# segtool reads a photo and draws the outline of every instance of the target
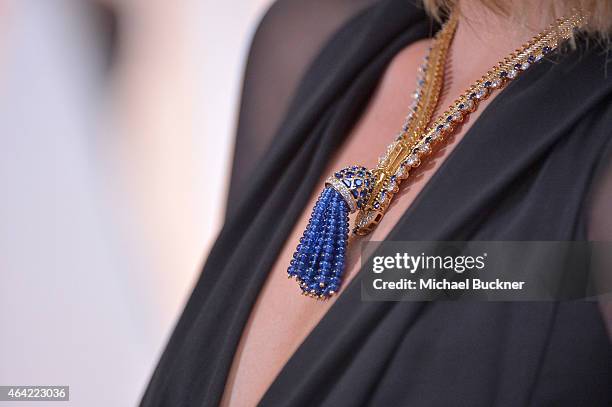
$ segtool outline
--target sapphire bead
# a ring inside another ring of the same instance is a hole
[[[326,298],[339,289],[344,266],[344,255],[348,238],[348,218],[349,210],[348,205],[339,192],[328,186],[321,195],[313,210],[313,215],[294,254],[294,259],[287,270],[289,277],[296,277],[303,293],[318,298]],[[306,241],[316,242],[315,246],[306,244]],[[317,212],[321,214],[319,221],[315,220]]]

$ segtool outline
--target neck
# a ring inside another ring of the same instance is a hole
[[[457,30],[450,51],[454,81],[468,84],[478,78],[499,61],[529,40],[548,26],[550,22],[544,21],[539,17],[519,19],[492,11],[477,0],[459,0],[457,5],[459,14]],[[529,15],[538,16],[540,13],[529,13]]]

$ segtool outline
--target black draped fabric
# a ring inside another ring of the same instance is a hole
[[[554,406],[610,406],[612,383],[610,342],[596,302],[505,303],[405,302],[361,302],[359,273],[291,358],[261,400],[261,406]],[[254,302],[288,234],[305,205],[328,160],[355,123],[391,59],[407,45],[431,34],[432,25],[421,9],[408,0],[382,0],[359,11],[331,36],[287,98],[291,101],[276,122],[263,127],[274,135],[261,143],[270,145],[242,175],[233,178],[241,187],[233,190],[227,220],[145,393],[141,406],[216,406],[220,400],[238,342]],[[606,74],[606,54],[595,45],[581,42],[576,50],[538,64],[508,86],[488,106],[390,233],[388,240],[583,240],[589,237],[592,212],[603,213],[600,196],[611,196],[604,192],[593,194],[594,175],[607,171],[612,141],[612,77]],[[248,138],[248,128],[241,127],[240,137]],[[247,82],[258,80],[247,72]],[[257,102],[243,102],[243,109]]]
[[[259,26],[252,42],[245,74],[235,146],[231,180],[228,197],[227,216],[231,216],[236,205],[250,179],[252,172],[268,147],[285,113],[302,76],[326,40],[344,23],[377,0],[282,0],[274,3]],[[294,98],[295,103],[300,103],[298,99]]]

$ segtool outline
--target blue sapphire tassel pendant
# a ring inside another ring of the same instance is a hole
[[[337,172],[326,181],[326,187],[319,197],[315,205],[307,227],[294,253],[288,271],[289,278],[296,278],[303,294],[320,299],[326,299],[339,291],[344,273],[345,267],[345,257],[347,246],[349,230],[349,214],[361,209],[367,202],[374,186],[374,181],[371,172],[364,167],[352,166]]]

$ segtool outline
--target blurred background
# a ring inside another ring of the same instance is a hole
[[[250,39],[270,0],[0,0],[0,385],[70,385],[71,406],[131,406],[136,405],[201,266],[223,216],[242,73]]]

